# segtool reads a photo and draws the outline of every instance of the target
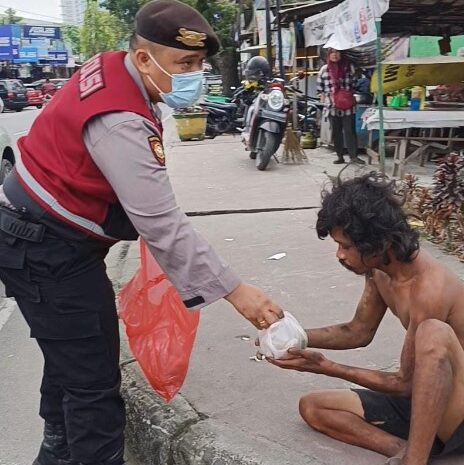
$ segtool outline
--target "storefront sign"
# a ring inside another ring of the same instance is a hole
[[[23,28],[23,34],[24,38],[40,38],[61,39],[61,31],[60,27],[46,26],[34,26],[25,25]]]
[[[0,60],[6,61],[10,61],[19,57],[19,50],[21,33],[21,29],[19,26],[11,25],[4,25],[0,27]]]
[[[408,87],[417,85],[428,86],[444,84],[445,80],[447,84],[459,83],[464,81],[464,58],[443,56],[439,57],[415,58],[409,58],[395,62],[387,63],[382,63],[382,71],[383,89],[385,93],[388,93]],[[371,80],[371,92],[377,92],[377,76],[375,72]]]
[[[66,51],[49,51],[48,54],[47,64],[62,65],[66,65],[68,62],[68,52]]]
[[[14,63],[37,63],[38,61],[38,52],[37,48],[33,47],[21,47],[23,48],[19,48],[19,54],[18,58],[14,59]]]

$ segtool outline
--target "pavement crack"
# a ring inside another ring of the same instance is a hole
[[[320,206],[306,206],[302,207],[274,207],[266,208],[244,209],[237,209],[217,210],[195,211],[186,212],[185,214],[190,217],[207,216],[215,216],[237,214],[251,214],[260,213],[279,212],[294,211],[311,210],[320,208]]]

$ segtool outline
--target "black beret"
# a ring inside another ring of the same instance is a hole
[[[135,19],[135,32],[140,36],[152,42],[166,46],[190,51],[197,50],[206,49],[209,56],[216,54],[218,52],[220,45],[219,39],[207,21],[198,11],[186,4],[176,0],[153,0],[142,7],[138,12]]]

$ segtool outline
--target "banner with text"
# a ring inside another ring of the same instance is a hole
[[[304,23],[305,42],[306,46],[322,45],[339,50],[345,50],[360,46],[371,42],[376,39],[376,33],[375,18],[383,15],[389,9],[389,0],[346,0],[337,6],[320,14],[307,18]]]

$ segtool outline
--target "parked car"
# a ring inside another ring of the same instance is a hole
[[[12,79],[2,79],[0,82],[0,97],[3,101],[5,109],[9,109],[18,111],[22,111],[26,107],[29,105],[26,93],[26,88],[20,80]]]
[[[26,90],[26,93],[28,101],[28,105],[30,106],[34,106],[39,109],[43,107],[44,101],[44,96],[40,90],[30,88]]]
[[[13,149],[13,144],[11,139],[9,135],[5,129],[0,126],[0,152],[1,156],[0,167],[0,184],[3,184],[4,179],[13,168],[15,161],[15,157]]]

